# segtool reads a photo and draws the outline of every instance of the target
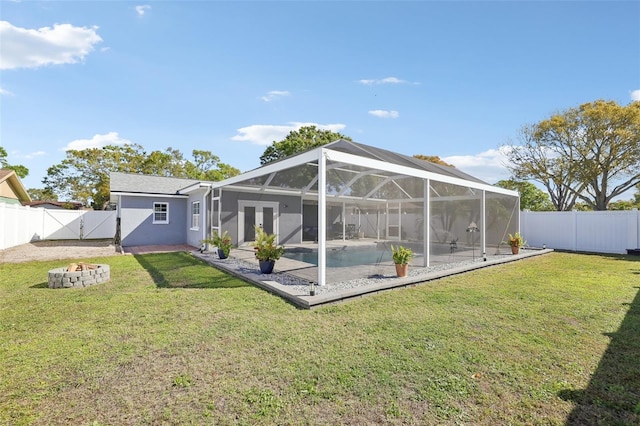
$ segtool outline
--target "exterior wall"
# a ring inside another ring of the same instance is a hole
[[[208,223],[207,218],[209,214],[210,205],[206,202],[209,197],[207,197],[208,188],[204,188],[191,194],[190,194],[187,205],[186,230],[187,240],[187,244],[198,248],[201,244],[200,241],[206,237],[208,232],[207,223]],[[200,212],[199,227],[192,227],[192,209],[193,203],[198,201],[200,202]]]
[[[18,199],[18,198],[15,194],[13,189],[6,180],[5,182],[0,183],[0,196],[2,197],[14,199]]]
[[[11,198],[0,196],[0,202],[8,204],[21,205],[21,203],[18,199],[14,198]]]
[[[238,239],[238,201],[243,200],[279,202],[279,237],[278,235],[279,244],[296,243],[302,242],[302,205],[300,197],[292,196],[257,194],[242,192],[234,192],[223,189],[221,199],[221,219],[222,229],[228,232],[235,245]]]
[[[188,217],[187,198],[155,197],[145,196],[141,197],[131,196],[121,196],[119,208],[121,221],[121,245],[126,246],[164,244],[187,244],[186,228],[190,222],[190,217]],[[153,202],[168,202],[169,224],[153,224]]]
[[[9,204],[21,204],[18,198],[10,184],[6,181],[0,183],[0,201],[5,202]]]

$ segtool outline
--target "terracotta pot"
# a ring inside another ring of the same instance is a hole
[[[512,254],[519,254],[519,246],[511,246]]]
[[[406,277],[408,273],[408,264],[395,264],[396,273],[398,277]]]

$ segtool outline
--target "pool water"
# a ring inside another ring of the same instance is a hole
[[[392,254],[390,250],[381,250],[373,248],[371,249],[364,249],[332,250],[327,250],[326,267],[348,267],[360,265],[377,264],[383,262],[387,262],[392,260]],[[317,266],[318,262],[318,252],[296,252],[292,251],[284,253],[283,257],[312,264]]]

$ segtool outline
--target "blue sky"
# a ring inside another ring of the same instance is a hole
[[[9,152],[9,163],[26,165],[31,173],[22,181],[27,188],[39,188],[47,168],[65,159],[65,150],[134,142],[150,151],[176,147],[189,158],[193,149],[210,150],[223,161],[244,171],[259,167],[259,158],[267,146],[305,123],[347,134],[356,141],[406,154],[436,155],[491,184],[508,176],[497,148],[515,138],[520,126],[547,118],[552,113],[599,99],[613,100],[623,105],[640,98],[640,2],[584,1],[537,2],[331,1],[245,2],[189,1],[126,2],[0,1],[0,144]]]

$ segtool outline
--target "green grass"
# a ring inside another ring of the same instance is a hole
[[[552,424],[640,424],[640,261],[631,257],[555,253],[460,275],[407,289],[393,291],[311,311],[299,310],[281,299],[220,272],[185,253],[88,259],[111,266],[111,282],[83,289],[46,289],[47,270],[62,266],[59,261],[0,265],[0,424],[230,424]]]

